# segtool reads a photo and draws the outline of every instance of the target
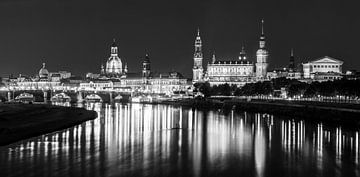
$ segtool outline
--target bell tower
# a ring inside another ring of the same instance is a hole
[[[264,26],[264,20],[262,20],[261,23],[261,34],[259,44],[259,48],[256,53],[257,60],[256,63],[256,77],[261,80],[266,79],[268,64],[268,51],[266,50],[265,43]]]
[[[142,63],[142,77],[147,78],[150,76],[151,69],[150,66],[151,63],[150,60],[148,53],[147,55],[146,53],[145,58]]]
[[[193,61],[194,59],[193,72],[193,83],[195,83],[203,80],[203,67],[202,63],[203,59],[202,48],[202,42],[200,36],[200,31],[198,28],[197,35],[195,41],[195,47],[194,56]]]

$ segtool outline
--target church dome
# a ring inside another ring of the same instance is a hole
[[[39,77],[41,78],[48,77],[49,76],[49,72],[48,71],[45,67],[45,63],[43,63],[43,65],[41,69],[39,71]]]
[[[123,70],[122,69],[122,62],[120,58],[118,56],[118,48],[115,42],[115,38],[111,47],[111,54],[109,58],[106,63],[106,74],[114,74],[119,75],[117,74],[122,74]]]
[[[121,74],[122,72],[122,63],[120,58],[118,57],[112,57],[107,61],[106,66],[107,73],[116,74]]]

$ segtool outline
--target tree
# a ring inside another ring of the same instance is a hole
[[[199,91],[197,92],[201,92],[204,96],[205,97],[209,97],[211,92],[210,93],[211,89],[210,84],[208,82],[205,82],[201,83],[195,83],[194,86],[195,87],[194,92]]]

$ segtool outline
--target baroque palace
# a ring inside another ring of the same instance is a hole
[[[259,48],[256,53],[256,63],[254,63],[248,59],[245,50],[243,46],[238,59],[236,60],[227,61],[217,60],[215,54],[213,55],[211,63],[207,63],[207,71],[204,70],[203,65],[202,43],[199,30],[198,29],[197,35],[195,41],[194,64],[193,69],[193,83],[200,82],[209,82],[211,86],[223,84],[227,83],[231,85],[235,85],[242,86],[247,83],[259,81],[268,79],[267,74],[268,62],[268,58],[269,54],[266,48],[265,43],[264,26],[264,22],[262,19],[261,24],[261,32],[259,44]]]

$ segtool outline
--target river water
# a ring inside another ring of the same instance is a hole
[[[120,104],[111,105],[90,103],[82,106],[98,112],[98,118],[74,127],[0,147],[0,176],[13,176],[17,177],[30,176],[137,176],[193,176],[197,177],[216,176],[266,176],[270,177],[287,176],[347,176],[360,176],[359,155],[359,131],[355,129],[350,130],[339,126],[327,126],[322,124],[289,117],[281,118],[273,115],[231,111],[224,112],[220,110],[204,111],[176,106],[164,105]]]

